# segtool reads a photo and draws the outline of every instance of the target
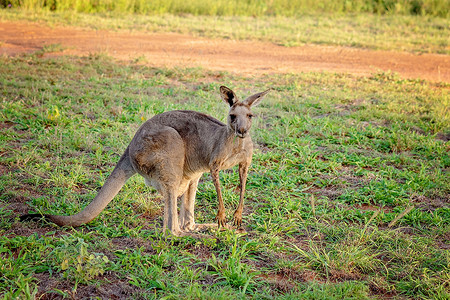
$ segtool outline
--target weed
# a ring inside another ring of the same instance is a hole
[[[60,269],[64,278],[69,279],[75,283],[73,290],[76,290],[79,283],[87,283],[98,275],[103,275],[105,271],[105,268],[109,262],[108,257],[101,253],[88,253],[88,244],[83,239],[71,236],[67,236],[61,240],[62,244],[54,249],[53,253],[59,264]]]
[[[48,44],[43,46],[42,49],[39,50],[34,52],[33,54],[37,56],[42,56],[47,53],[61,52],[62,51],[66,48],[61,45],[62,44],[56,43],[58,44]]]
[[[13,282],[11,282],[10,290],[2,294],[3,299],[34,299],[38,293],[38,288],[37,284],[33,282],[34,278],[30,276],[26,277],[22,274],[19,274],[17,278],[15,278]],[[30,286],[31,283],[31,288]]]
[[[244,244],[243,246],[238,248],[238,241],[236,235],[234,238],[234,243],[232,244],[231,251],[226,259],[222,258],[216,258],[213,254],[211,260],[209,264],[214,269],[218,276],[218,279],[225,279],[227,283],[233,287],[238,289],[244,296],[248,289],[250,293],[254,288],[253,286],[254,280],[253,278],[259,274],[259,272],[252,271],[249,266],[241,262],[241,261],[246,255],[248,243]]]

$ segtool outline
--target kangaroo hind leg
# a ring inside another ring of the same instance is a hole
[[[194,210],[196,193],[200,176],[195,178],[190,181],[186,191],[181,197],[180,218],[180,226],[182,230],[189,231],[195,231],[196,227],[194,215]]]
[[[181,231],[179,227],[177,208],[177,198],[179,194],[180,185],[183,178],[183,171],[185,152],[185,148],[184,143],[177,131],[172,128],[153,123],[151,127],[142,131],[138,139],[134,139],[130,146],[130,152],[135,169],[144,177],[147,183],[149,183],[157,189],[163,197],[164,201],[164,214],[163,231],[169,230],[175,235],[181,235]]]

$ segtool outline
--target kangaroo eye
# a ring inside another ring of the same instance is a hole
[[[230,114],[230,118],[232,122],[235,121],[236,117],[236,115],[232,114]]]
[[[247,117],[251,119],[252,117],[253,119],[253,114],[248,114]]]

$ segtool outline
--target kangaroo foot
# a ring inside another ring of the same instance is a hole
[[[181,230],[176,232],[171,232],[171,235],[168,236],[168,238],[175,238],[190,237],[196,239],[201,239],[210,236],[200,233],[189,232]]]
[[[196,224],[196,228],[195,231],[198,232],[204,232],[209,230],[210,229],[215,229],[219,228],[218,224],[216,223],[210,223],[206,224]],[[221,226],[220,228],[225,229],[232,229],[231,225],[225,224],[225,226]]]

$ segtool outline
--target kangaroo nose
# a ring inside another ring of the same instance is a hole
[[[242,136],[246,134],[247,130],[244,128],[238,128],[237,131],[238,134]]]

